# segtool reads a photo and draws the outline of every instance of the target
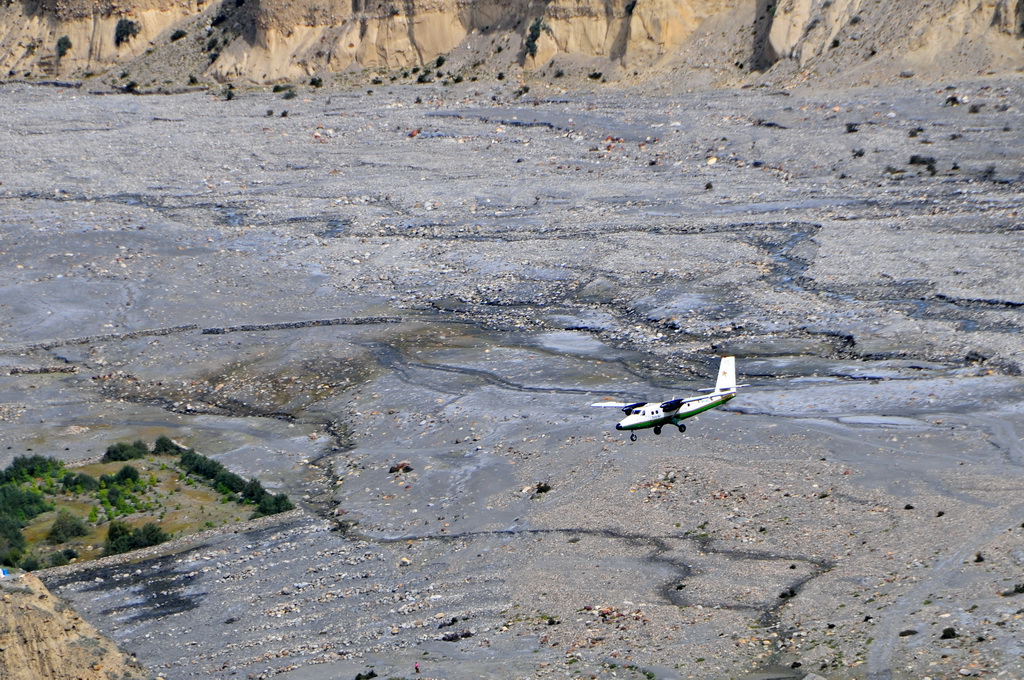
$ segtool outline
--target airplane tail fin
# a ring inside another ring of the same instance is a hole
[[[721,360],[715,390],[715,392],[724,392],[735,391],[737,387],[735,367],[735,356],[721,357]]]

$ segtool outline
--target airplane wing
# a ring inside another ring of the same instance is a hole
[[[645,404],[646,402],[625,403],[623,402],[599,402],[591,404],[592,407],[616,408],[628,413],[632,409]]]
[[[702,399],[704,397],[692,397],[690,398],[679,398],[670,400],[663,403],[660,406],[663,411],[673,411],[679,409],[684,404]]]

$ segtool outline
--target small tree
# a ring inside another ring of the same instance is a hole
[[[50,555],[48,559],[49,563],[49,566],[54,567],[63,566],[69,563],[69,559],[64,553],[60,551],[56,551]]]
[[[119,442],[108,447],[102,459],[103,462],[132,460],[145,457],[149,452],[147,445],[141,440],[137,440],[133,443]]]
[[[539,39],[543,25],[543,20],[539,17],[530,25],[525,42],[525,52],[531,57],[536,57],[537,51],[537,40]]]
[[[52,544],[57,544],[62,543],[72,538],[84,536],[88,535],[89,529],[86,523],[80,518],[73,515],[65,509],[61,509],[58,513],[49,533],[46,540]]]
[[[21,524],[9,516],[0,514],[0,564],[15,566],[20,560],[26,545],[26,541],[21,531]]]
[[[250,519],[271,515],[291,510],[295,507],[286,494],[282,493],[275,495],[267,493],[259,503],[255,512],[251,515]]]
[[[128,524],[115,520],[110,523],[107,540],[104,549],[104,555],[110,555],[117,554],[162,543],[170,539],[170,535],[153,522],[147,523],[140,529],[132,529]]]
[[[173,442],[170,438],[165,435],[161,435],[155,442],[153,450],[154,455],[179,455],[183,449]],[[196,84],[191,81],[190,79],[190,84]]]
[[[115,45],[120,46],[130,40],[138,34],[140,29],[137,23],[131,20],[122,17],[117,23],[115,29]]]
[[[134,482],[139,480],[140,476],[138,469],[131,465],[124,465],[115,476],[116,483],[122,483],[130,481]]]
[[[72,43],[68,36],[64,35],[59,38],[56,44],[56,52],[58,60],[62,58],[72,47]]]

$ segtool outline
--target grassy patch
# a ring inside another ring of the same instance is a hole
[[[163,436],[152,449],[142,442],[112,444],[102,461],[68,470],[62,461],[41,456],[19,457],[0,475],[0,564],[30,569],[59,564],[64,559],[87,559],[153,545],[173,537],[293,509],[293,505],[285,494],[270,494],[257,479],[245,480],[211,459],[178,446]]]

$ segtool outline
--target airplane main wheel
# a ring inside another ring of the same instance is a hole
[[[631,433],[630,436],[630,440],[633,442],[637,441],[637,437],[636,433]]]
[[[681,434],[686,432],[686,426],[683,424],[679,424],[678,427],[678,429]]]
[[[652,429],[655,435],[660,435],[662,430],[661,426],[656,426]]]

